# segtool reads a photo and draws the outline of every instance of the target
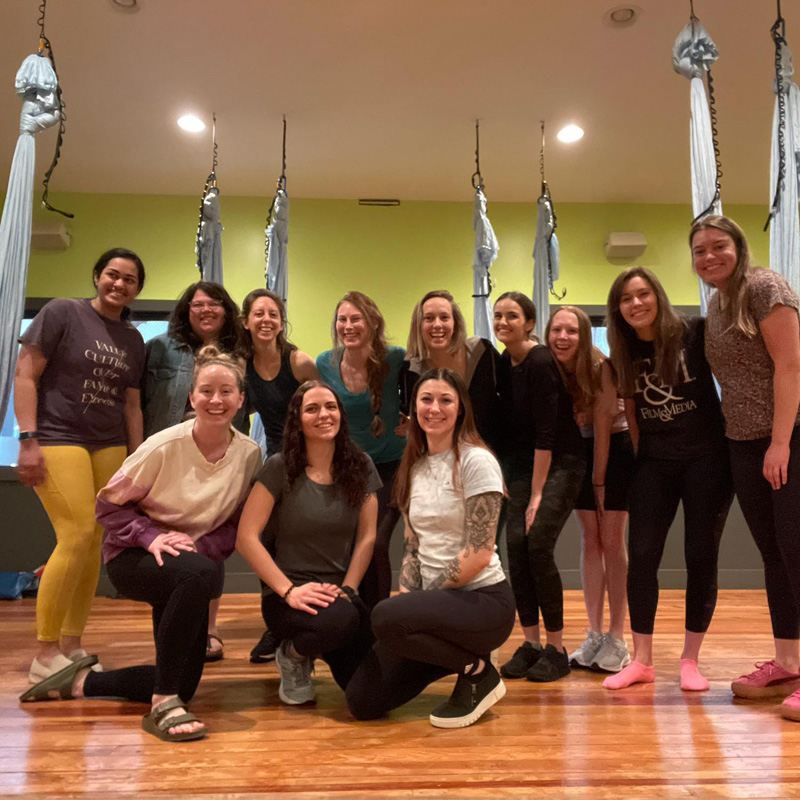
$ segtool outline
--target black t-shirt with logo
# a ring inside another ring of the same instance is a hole
[[[725,449],[724,423],[719,398],[704,351],[705,321],[701,316],[686,320],[679,382],[673,386],[664,386],[655,373],[654,344],[637,339],[630,348],[637,379],[633,397],[636,408],[636,420],[640,431],[639,456],[669,459],[692,458]]]

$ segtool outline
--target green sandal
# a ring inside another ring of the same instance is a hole
[[[98,663],[98,658],[95,654],[78,660],[36,684],[23,693],[19,698],[21,702],[43,701],[52,699],[50,692],[57,691],[61,699],[73,699],[72,688],[76,675],[83,669],[89,668]]]
[[[180,698],[176,697],[157,705],[149,714],[144,715],[142,722],[142,730],[164,741],[174,742],[195,740],[205,738],[207,731],[205,727],[192,732],[169,734],[169,728],[188,723],[199,721],[196,716],[187,710],[184,702]],[[167,718],[168,712],[177,708],[183,708],[186,713]]]

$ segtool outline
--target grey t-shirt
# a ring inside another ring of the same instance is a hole
[[[139,389],[146,358],[146,349],[141,335],[129,322],[109,320],[93,308],[89,299],[53,299],[42,308],[20,340],[22,344],[36,346],[48,362],[38,382],[37,423],[41,443],[47,445],[79,445],[95,449],[127,444],[124,417],[126,388]]]
[[[268,459],[256,477],[275,498],[275,505],[267,532],[274,534],[275,561],[287,577],[297,584],[315,581],[341,584],[348,568],[357,531],[360,509],[347,504],[340,489],[335,485],[323,485],[310,480],[304,472],[289,487],[282,453]],[[366,456],[369,462],[369,474],[366,491],[371,494],[381,487],[382,483],[371,460]]]

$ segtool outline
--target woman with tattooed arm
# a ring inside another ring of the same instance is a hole
[[[454,672],[459,676],[450,698],[431,713],[430,720],[435,727],[452,728],[469,726],[505,695],[505,687],[488,655],[505,641],[513,628],[515,611],[513,595],[505,579],[495,547],[497,523],[504,489],[499,464],[476,432],[466,384],[456,373],[446,369],[432,369],[423,374],[412,392],[407,445],[395,480],[395,499],[405,518],[405,552],[400,578],[400,594],[379,603],[372,612],[372,625],[377,641],[347,687],[347,702],[355,718],[372,720],[413,699],[429,684]]]

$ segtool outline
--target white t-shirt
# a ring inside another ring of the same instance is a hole
[[[460,452],[460,461],[454,486],[453,475],[454,453],[450,450],[440,454],[427,456],[416,463],[412,472],[409,511],[409,523],[419,539],[419,555],[423,590],[441,574],[447,564],[461,553],[466,543],[466,499],[489,492],[503,493],[503,483],[501,469],[495,457],[483,447],[463,446]],[[495,545],[490,564],[462,589],[470,590],[496,584],[505,578]]]

